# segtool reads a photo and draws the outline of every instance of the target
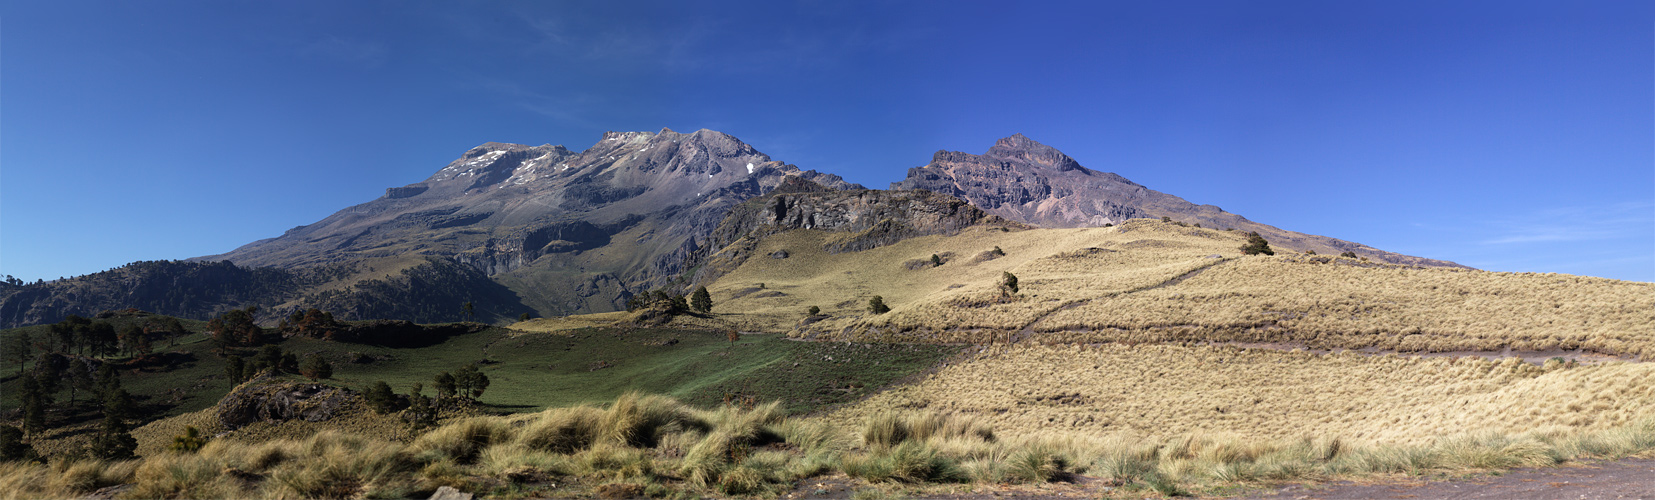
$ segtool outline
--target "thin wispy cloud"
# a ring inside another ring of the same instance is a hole
[[[308,55],[317,56],[348,64],[358,65],[370,69],[382,66],[386,63],[389,57],[389,49],[381,42],[349,39],[331,35],[305,44],[301,51]]]
[[[1648,235],[1655,231],[1655,201],[1641,201],[1592,206],[1558,207],[1540,211],[1525,217],[1500,220],[1493,223],[1498,236],[1479,242],[1485,245],[1508,245],[1538,243],[1580,242],[1608,240]]]
[[[588,95],[580,94],[571,94],[555,96],[542,93],[510,80],[496,78],[478,77],[473,81],[476,86],[519,108],[545,116],[563,124],[588,128],[596,128],[598,123],[588,118],[584,110],[593,108],[596,100]]]

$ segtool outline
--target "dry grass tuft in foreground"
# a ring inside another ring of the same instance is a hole
[[[58,461],[50,464],[0,463],[0,499],[77,497],[106,486],[127,485],[122,498],[409,498],[426,496],[443,485],[485,497],[776,497],[803,479],[839,471],[871,483],[897,483],[923,491],[958,483],[1041,483],[1083,474],[1104,478],[1112,486],[1163,494],[1275,482],[1400,473],[1458,472],[1553,464],[1585,458],[1612,458],[1655,451],[1655,418],[1591,431],[1557,429],[1517,434],[1488,432],[1408,445],[1370,445],[1329,436],[1313,438],[1253,439],[1200,433],[1147,438],[1051,431],[1006,437],[980,418],[936,413],[880,414],[859,423],[856,440],[824,422],[784,417],[775,403],[753,408],[692,409],[665,397],[627,394],[605,408],[587,406],[553,409],[524,416],[459,418],[406,443],[326,431],[302,440],[278,440],[255,444],[215,439],[195,453],[165,452],[130,462]]]

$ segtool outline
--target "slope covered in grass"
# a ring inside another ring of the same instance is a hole
[[[954,236],[921,237],[866,251],[829,254],[821,249],[833,235],[815,231],[794,231],[766,238],[749,261],[711,285],[716,311],[738,311],[754,328],[787,329],[798,337],[940,343],[984,343],[1034,339],[1050,342],[1105,342],[1224,341],[1283,342],[1319,348],[1377,348],[1410,351],[1582,350],[1625,357],[1655,352],[1655,284],[1549,274],[1497,273],[1473,270],[1395,266],[1339,257],[1291,254],[1245,256],[1240,250],[1245,234],[1139,219],[1112,228],[1005,230],[995,227],[974,227]],[[866,301],[877,294],[893,309],[887,314],[869,314]],[[1019,277],[1019,292],[1007,295],[1000,287],[1005,271]],[[827,316],[800,322],[813,304]],[[764,258],[785,249],[787,259]]]
[[[1515,433],[1553,429],[1601,430],[1652,417],[1655,406],[1655,364],[1619,362],[1579,365],[1552,360],[1540,366],[1517,359],[1375,356],[1352,353],[1320,354],[1229,347],[1107,344],[1093,347],[1028,345],[987,347],[917,383],[882,392],[829,417],[849,425],[893,408],[923,408],[929,411],[976,416],[1007,432],[1028,433],[1062,430],[1088,435],[1163,436],[1193,433],[1215,433],[1264,438],[1308,436],[1390,444],[1418,443],[1475,430]]]

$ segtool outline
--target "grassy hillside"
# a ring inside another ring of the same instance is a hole
[[[1649,416],[1655,405],[1655,365],[1617,362],[1579,366],[1552,360],[1539,366],[1513,357],[1497,361],[1479,358],[1372,356],[1353,353],[1329,354],[1221,347],[1107,344],[1095,347],[1026,345],[987,347],[917,383],[886,391],[831,415],[828,419],[850,425],[894,408],[912,408],[977,417],[1009,433],[1028,434],[1060,430],[1095,436],[1161,437],[1203,433],[1279,439],[1307,436],[1376,443],[1420,443],[1473,430],[1509,433],[1567,429],[1572,431],[1612,429]]]
[[[802,413],[852,402],[897,380],[922,372],[961,350],[952,346],[904,346],[795,342],[777,334],[747,335],[732,344],[724,334],[707,330],[586,328],[539,334],[491,327],[474,333],[453,336],[429,345],[395,347],[294,337],[276,345],[302,358],[316,354],[334,365],[333,377],[320,382],[362,391],[381,379],[405,395],[415,383],[423,384],[427,395],[434,394],[433,376],[475,362],[492,383],[478,402],[480,411],[498,413],[528,412],[609,401],[630,390],[670,395],[708,408],[728,401],[745,404],[784,400],[783,410]],[[151,362],[111,359],[121,367],[122,386],[134,395],[145,421],[162,420],[157,427],[140,433],[142,450],[158,451],[187,424],[218,433],[213,406],[237,384],[225,376],[226,361],[199,330],[171,344],[159,344]],[[99,419],[99,406],[85,390],[71,403],[67,389],[60,391],[47,423],[53,428],[34,442],[43,453],[67,453],[85,444]],[[257,440],[308,434],[338,428],[385,438],[411,438],[406,425],[396,418],[369,416],[365,407],[357,407],[342,418],[316,423],[257,424],[237,431],[236,438]],[[12,395],[19,385],[16,362],[7,358],[0,391]],[[18,400],[7,396],[0,403],[7,424],[17,425]],[[47,326],[0,331],[0,341],[27,332],[39,338]],[[110,318],[117,325],[142,318]],[[190,328],[200,330],[199,322],[186,322]],[[251,358],[251,349],[239,353]]]
[[[1347,258],[1290,253],[1244,257],[1239,249],[1246,239],[1238,233],[1139,219],[1112,228],[1011,230],[975,227],[955,236],[922,237],[863,252],[828,254],[820,248],[836,235],[798,230],[761,241],[757,256],[787,250],[788,259],[754,258],[710,286],[717,311],[740,311],[753,329],[790,329],[798,337],[940,343],[981,343],[1026,340],[1070,343],[1220,341],[1275,342],[1309,347],[1414,351],[1580,350],[1626,357],[1655,353],[1655,284],[1549,274],[1523,274],[1385,265]],[[1019,277],[1020,293],[1007,297],[999,288],[1004,271]],[[880,315],[868,314],[865,304],[878,294],[893,311]],[[801,325],[807,306],[818,305],[827,317]],[[927,264],[933,254],[945,262],[940,267]]]

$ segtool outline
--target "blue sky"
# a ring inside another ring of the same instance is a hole
[[[1065,151],[1084,165],[1276,226],[1499,271],[1558,272],[1655,282],[1655,9],[1646,2],[851,2],[804,2],[0,2],[0,272],[33,281],[94,272],[136,260],[177,259],[223,252],[382,195],[384,188],[420,181],[475,145],[490,141],[589,147],[607,130],[714,129],[733,134],[775,158],[881,189],[942,149],[981,153],[998,138],[1019,132]]]

